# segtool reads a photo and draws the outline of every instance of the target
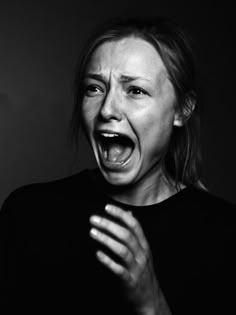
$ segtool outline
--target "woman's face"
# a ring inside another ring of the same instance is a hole
[[[179,125],[180,121],[176,110],[174,89],[170,81],[165,67],[156,49],[149,43],[142,39],[135,37],[128,37],[121,40],[104,43],[96,49],[92,55],[85,72],[84,83],[85,90],[82,105],[82,116],[86,132],[90,141],[99,168],[105,179],[112,185],[127,185],[135,183],[152,172],[160,170],[170,137],[173,125]]]

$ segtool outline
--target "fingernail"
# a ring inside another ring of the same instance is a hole
[[[94,216],[94,215],[90,217],[90,222],[95,223],[99,223],[100,221],[100,217],[96,216]]]
[[[109,212],[112,212],[113,208],[112,205],[107,204],[105,207],[105,210]]]
[[[106,260],[105,259],[105,255],[100,251],[97,251],[96,254],[97,258],[102,261]]]
[[[90,234],[93,236],[97,236],[98,235],[98,231],[96,229],[92,228],[90,231]]]

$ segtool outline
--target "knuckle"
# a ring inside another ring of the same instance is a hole
[[[141,254],[143,255],[138,255],[140,256],[135,258],[136,262],[140,267],[141,269],[145,268],[148,263],[148,256],[145,254]]]
[[[114,211],[117,216],[122,217],[123,213],[123,211],[118,207],[114,207]]]
[[[143,249],[144,249],[146,254],[148,257],[151,256],[151,251],[149,245],[145,240],[143,243]]]
[[[138,283],[137,279],[131,274],[130,275],[128,284],[131,289],[135,289],[137,287]]]
[[[108,242],[109,240],[107,236],[105,234],[101,233],[100,232],[99,237],[102,242]]]
[[[126,277],[126,272],[124,268],[122,267],[121,267],[117,269],[117,273],[124,281]]]
[[[128,250],[125,248],[121,248],[120,253],[121,257],[125,259],[127,258],[128,254]]]
[[[142,266],[145,266],[147,264],[148,260],[148,255],[146,254],[145,253],[142,257]]]
[[[120,275],[124,277],[125,277],[126,273],[124,268],[120,268]]]
[[[102,217],[101,222],[102,227],[109,227],[110,222],[106,219],[104,217],[103,219]]]
[[[105,225],[104,218],[101,218],[99,223],[102,227],[103,226]]]
[[[139,229],[139,225],[138,221],[134,218],[132,218],[131,225],[131,226],[134,231],[138,231]]]
[[[124,231],[124,237],[123,238],[126,243],[130,243],[131,239],[132,239],[132,235],[130,231],[126,231],[125,233]]]

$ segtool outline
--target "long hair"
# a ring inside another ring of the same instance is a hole
[[[119,19],[111,20],[99,27],[89,39],[81,53],[75,75],[74,86],[74,91],[75,99],[71,125],[73,137],[77,139],[80,128],[82,126],[81,113],[81,106],[83,98],[83,84],[84,74],[87,65],[93,53],[97,47],[106,42],[117,41],[127,37],[138,37],[152,44],[160,56],[167,70],[171,82],[174,88],[176,97],[176,105],[184,123],[182,127],[173,127],[173,131],[165,158],[165,167],[166,173],[175,181],[177,188],[179,182],[189,186],[202,186],[199,180],[201,156],[200,151],[200,118],[199,105],[197,101],[195,81],[195,70],[193,52],[190,44],[190,40],[182,29],[172,21],[162,17],[157,18]]]

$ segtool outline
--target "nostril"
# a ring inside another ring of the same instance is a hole
[[[107,104],[107,102],[103,104],[100,111],[100,115],[103,119],[104,120],[116,120],[120,121],[122,118],[122,116],[120,112],[119,107],[113,104]]]

